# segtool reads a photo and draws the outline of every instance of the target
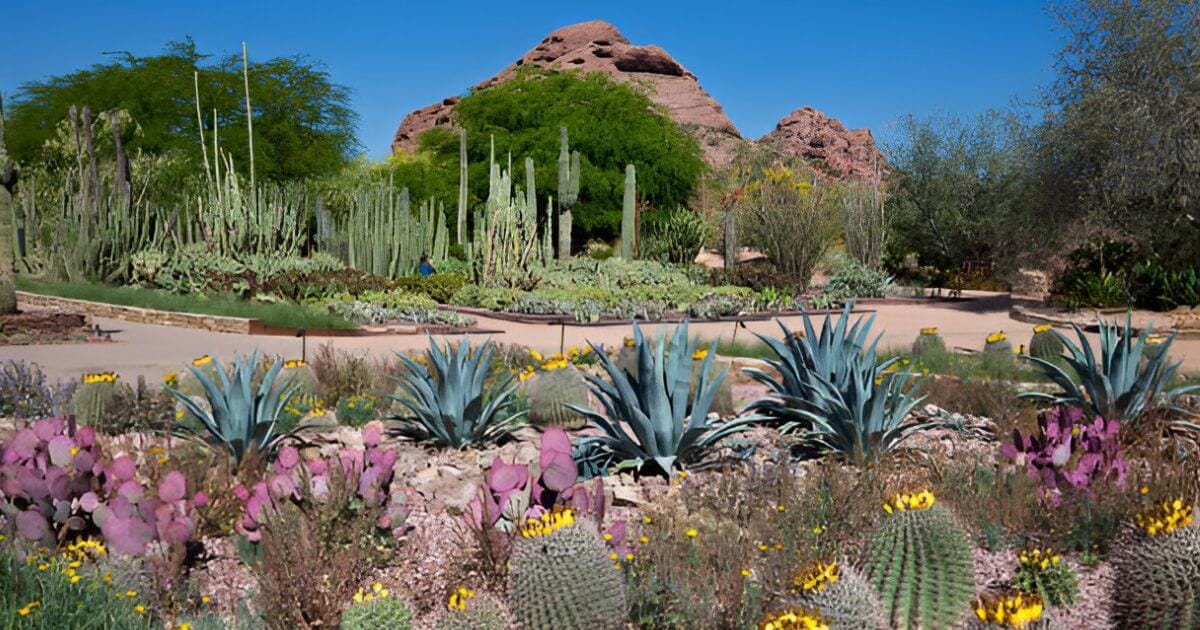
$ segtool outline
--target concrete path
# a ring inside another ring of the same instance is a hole
[[[77,378],[85,372],[114,370],[129,383],[141,375],[153,383],[169,371],[184,369],[192,359],[209,353],[225,360],[256,349],[288,359],[301,357],[301,340],[293,337],[238,335],[99,319],[94,321],[107,331],[113,331],[114,343],[18,346],[0,346],[0,360],[19,359],[39,364],[52,379]],[[908,347],[923,327],[936,326],[949,346],[976,349],[982,348],[986,335],[1003,329],[1015,345],[1028,343],[1032,325],[1010,319],[1008,295],[985,295],[961,302],[932,305],[891,304],[868,307],[877,311],[873,330],[883,333],[880,349]],[[597,343],[618,344],[631,333],[628,326],[583,327],[524,324],[479,317],[479,327],[503,332],[489,336],[499,342],[529,346],[544,352],[558,351],[561,336],[566,347],[579,346],[589,339]],[[416,335],[393,335],[365,337],[309,338],[308,351],[326,342],[339,348],[385,358],[395,351],[406,352],[427,348],[426,338]],[[1200,375],[1200,339],[1177,339],[1172,349],[1173,360],[1182,360],[1184,373]],[[714,338],[732,339],[736,326],[733,322],[693,322],[691,333],[710,340]],[[780,328],[772,321],[755,321],[736,331],[737,339],[751,339],[754,331],[778,337]],[[649,334],[673,325],[646,324],[641,327]],[[800,317],[787,317],[784,322],[793,329],[802,328]]]

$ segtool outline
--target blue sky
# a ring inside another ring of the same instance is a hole
[[[1060,42],[1039,0],[1009,0],[810,2],[670,2],[607,0],[603,3],[560,1],[543,3],[407,2],[187,2],[126,0],[120,3],[19,1],[7,7],[0,48],[0,90],[8,98],[22,82],[70,71],[105,59],[102,51],[158,52],[166,41],[192,35],[202,52],[234,52],[246,40],[253,58],[304,53],[324,62],[335,80],[353,88],[353,106],[361,115],[359,138],[372,158],[386,156],[394,130],[407,112],[463,90],[497,73],[559,26],[599,18],[615,24],[633,44],[659,44],[697,76],[746,137],[760,137],[791,110],[810,104],[854,128],[870,127],[877,136],[886,136],[888,125],[907,112],[923,115],[939,111],[967,115],[1036,95],[1036,86],[1050,80],[1052,60]]]

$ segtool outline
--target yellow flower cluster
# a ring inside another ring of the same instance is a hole
[[[836,562],[823,563],[819,562],[805,571],[792,580],[794,586],[806,592],[821,591],[830,585],[836,583],[840,576]]]
[[[106,372],[88,373],[83,376],[83,384],[106,383],[112,383],[116,381],[119,376],[114,372]]]
[[[938,334],[939,328],[935,327],[920,328],[920,334],[927,336],[933,336]]]
[[[1033,330],[1035,334],[1038,334],[1052,330],[1053,324],[1045,323],[1034,326]]]
[[[893,499],[884,502],[883,509],[890,515],[897,511],[915,511],[926,510],[933,506],[935,499],[934,495],[927,489],[913,494],[897,494]]]
[[[324,401],[313,395],[307,395],[303,396],[295,396],[289,404],[284,407],[284,411],[293,415],[305,417],[314,417],[326,415],[327,411]]]
[[[1023,628],[1041,619],[1044,608],[1042,599],[1038,594],[1018,593],[998,595],[986,595],[978,597],[974,604],[975,613],[978,618],[982,622],[1016,630]]]
[[[998,343],[1007,339],[1007,335],[1004,331],[1000,331],[989,335],[986,339],[986,343],[991,344]]]
[[[708,349],[704,348],[700,348],[695,351],[692,355],[692,359],[695,361],[699,361],[705,359],[708,354]]]
[[[819,615],[817,610],[804,608],[794,608],[770,613],[763,617],[759,624],[760,630],[828,630],[829,626]]]
[[[347,409],[353,409],[360,408],[368,410],[372,409],[376,401],[376,397],[369,394],[363,395],[354,395],[347,399]]]
[[[1135,516],[1136,525],[1150,536],[1155,536],[1162,533],[1169,534],[1180,528],[1190,525],[1193,520],[1193,505],[1185,502],[1181,499],[1176,499],[1172,501],[1163,501],[1154,505]]]
[[[37,608],[41,605],[39,601],[32,601],[27,604],[23,607],[17,611],[20,616],[28,616],[33,610]]]
[[[466,611],[468,600],[475,597],[475,591],[461,587],[451,594],[448,600],[448,609],[452,611]]]
[[[558,530],[574,524],[575,518],[571,509],[562,509],[557,506],[553,511],[542,514],[540,519],[529,519],[521,531],[522,537],[529,538],[549,535]]]
[[[1052,548],[1042,549],[1035,548],[1028,550],[1022,550],[1019,556],[1019,561],[1021,565],[1025,566],[1038,571],[1044,571],[1061,563],[1061,557],[1057,554],[1055,554]]]
[[[360,587],[357,591],[353,598],[354,603],[368,603],[377,599],[387,598],[390,595],[388,589],[384,588],[382,584],[378,582],[374,582],[370,587],[369,591]]]
[[[200,367],[209,364],[213,363],[213,358],[209,355],[206,354],[192,361],[192,365],[196,367]]]
[[[102,543],[89,536],[90,537],[78,539],[65,547],[65,553],[72,556],[77,560],[81,559],[85,556],[91,558],[107,555],[107,549]]]
[[[1161,345],[1166,342],[1167,337],[1160,335],[1150,335],[1145,338],[1145,344],[1151,346],[1157,346]]]
[[[635,339],[631,337],[624,337],[623,343],[626,348],[633,348],[635,345]]]
[[[302,367],[307,365],[305,361],[298,359],[292,359],[284,362],[283,369],[292,369]]]
[[[174,389],[178,387],[179,383],[179,377],[178,373],[174,371],[169,371],[163,378],[163,382],[166,386]]]

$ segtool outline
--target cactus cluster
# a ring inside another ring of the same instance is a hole
[[[871,583],[879,593],[885,615],[890,625],[901,628],[930,627],[950,627],[959,621],[973,593],[973,567],[970,542],[948,510],[936,502],[931,492],[925,491],[910,495],[900,495],[886,502],[884,508],[888,515],[871,538],[867,558],[866,569]]]
[[[913,357],[917,358],[921,358],[946,355],[947,351],[946,345],[935,326],[920,329],[920,333],[913,343],[912,348]]]
[[[533,630],[553,630],[563,628],[623,628],[626,615],[624,577],[609,560],[609,553],[593,522],[586,518],[575,519],[572,511],[568,509],[545,514],[543,518],[529,521],[514,545],[509,563],[508,591],[513,613],[521,627]]]
[[[1117,587],[1113,592],[1113,614],[1119,628],[1200,628],[1200,528],[1192,525],[1194,510],[1192,504],[1176,499],[1156,503],[1135,518],[1136,527],[1126,534],[1112,559]]]
[[[819,610],[821,618],[833,629],[855,629],[872,630],[884,627],[878,596],[866,577],[852,567],[835,562],[817,564],[798,575],[793,582],[794,604],[803,608]]]
[[[543,369],[525,384],[525,393],[530,405],[529,418],[532,424],[539,427],[555,426],[573,430],[584,427],[587,421],[582,415],[572,409],[569,405],[588,406],[588,389],[581,372],[568,365],[556,366],[552,369]]]
[[[387,589],[377,582],[369,589],[359,589],[350,607],[343,614],[341,625],[342,630],[408,630],[412,628],[412,612],[404,601],[391,595]]]

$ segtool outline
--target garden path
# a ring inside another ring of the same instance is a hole
[[[143,324],[98,318],[94,321],[105,331],[112,331],[115,343],[16,346],[0,347],[0,360],[21,359],[39,364],[51,379],[70,378],[91,371],[115,371],[129,383],[141,376],[154,383],[170,370],[181,370],[194,358],[208,353],[227,360],[236,352],[247,353],[256,348],[268,354],[297,359],[301,353],[301,339],[291,337],[231,334]],[[1028,343],[1032,325],[1009,318],[1009,303],[1007,295],[991,295],[961,302],[934,304],[890,304],[871,306],[877,313],[874,330],[883,332],[880,349],[907,347],[923,327],[936,326],[949,346],[979,350],[987,335],[1001,329],[1008,332],[1014,345]],[[558,351],[561,334],[565,347],[584,345],[585,340],[606,344],[620,344],[630,333],[629,326],[552,326],[479,318],[480,328],[502,331],[488,336],[501,342],[525,345],[546,352]],[[386,335],[365,337],[309,338],[308,353],[321,343],[332,342],[337,348],[384,357],[395,351],[409,352],[427,347],[423,335]],[[1183,372],[1200,375],[1200,339],[1177,339],[1172,349],[1172,358],[1183,361]],[[719,337],[727,340],[735,336],[734,322],[692,322],[692,333],[709,340]],[[751,339],[754,332],[777,336],[779,330],[773,321],[753,321],[736,331],[737,339]],[[786,324],[794,329],[802,326],[800,316],[783,318]],[[642,329],[650,334],[670,324],[643,324]]]

